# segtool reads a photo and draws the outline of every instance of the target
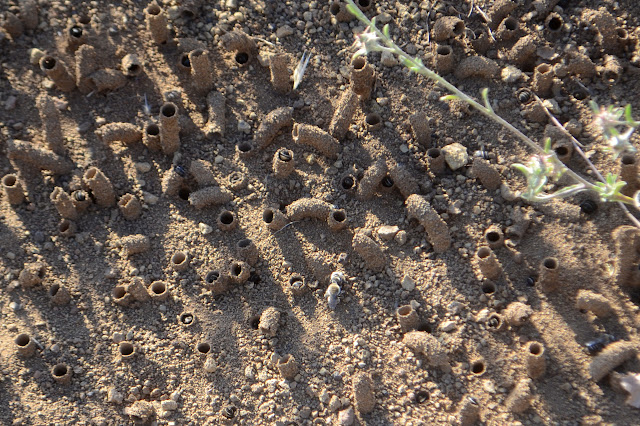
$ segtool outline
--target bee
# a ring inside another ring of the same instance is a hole
[[[526,88],[523,88],[516,91],[516,96],[518,100],[521,104],[528,104],[533,98],[532,94],[530,90]]]
[[[333,311],[337,305],[338,301],[338,297],[341,293],[341,289],[340,284],[344,284],[345,280],[344,273],[336,271],[332,273],[330,279],[331,283],[328,287],[324,295],[327,300],[329,308]]]
[[[187,173],[186,170],[181,166],[177,165],[174,167],[174,171],[183,178],[186,177]]]
[[[494,156],[495,155],[486,150],[483,144],[482,143],[480,149],[475,151],[473,155],[474,157],[479,158],[486,159],[484,160],[490,161]]]
[[[616,340],[614,336],[609,334],[604,334],[597,338],[586,343],[585,346],[587,350],[590,355],[594,355],[602,350],[610,343]]]
[[[582,211],[586,214],[592,214],[596,212],[598,207],[596,203],[592,200],[588,199],[580,203],[580,207]]]

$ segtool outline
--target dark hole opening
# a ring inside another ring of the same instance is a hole
[[[415,399],[417,403],[421,404],[429,400],[430,399],[430,395],[428,391],[422,390],[420,390],[415,393]]]
[[[205,354],[209,353],[211,348],[210,344],[206,342],[202,342],[197,345],[197,349],[200,353]]]
[[[232,274],[237,277],[241,275],[243,268],[242,270],[242,265],[238,263],[234,263],[231,269]]]
[[[147,12],[151,15],[158,15],[161,11],[160,7],[158,5],[152,4],[147,8]]]
[[[343,222],[345,219],[346,221],[346,216],[345,212],[339,210],[333,212],[333,219],[337,222]]]
[[[627,165],[632,165],[636,163],[636,159],[634,155],[632,154],[624,154],[621,160],[622,164]]]
[[[87,195],[84,191],[80,190],[76,191],[75,191],[73,195],[76,201],[81,202],[85,201],[87,199]]]
[[[51,297],[53,297],[57,294],[60,289],[60,285],[58,284],[54,284],[50,289],[49,293]]]
[[[184,54],[181,58],[181,65],[187,68],[191,67],[190,59],[189,58],[188,54]]]
[[[113,295],[116,299],[120,299],[124,297],[126,295],[126,291],[124,287],[120,286],[116,286],[113,291]]]
[[[166,117],[171,117],[175,115],[176,113],[176,109],[175,105],[171,104],[166,104],[162,106],[161,111],[162,115]]]
[[[461,21],[459,22],[457,22],[454,27],[454,34],[456,35],[460,35],[464,30],[465,26],[463,22]]]
[[[531,354],[536,355],[537,355],[541,354],[542,350],[542,347],[538,344],[537,343],[535,344],[530,345],[529,349]]]
[[[70,225],[68,221],[63,221],[59,226],[59,231],[63,233],[68,231],[70,227]]]
[[[358,2],[359,6],[365,8],[369,7],[371,3],[370,0],[359,0]]]
[[[251,244],[251,240],[249,239],[242,239],[238,241],[238,247],[241,248],[245,248],[250,246]]]
[[[188,200],[191,192],[188,188],[181,188],[178,192],[178,196],[183,200]]]
[[[558,31],[562,26],[562,20],[558,17],[553,17],[549,20],[548,24],[548,28],[553,31]]]
[[[354,187],[355,182],[354,178],[350,176],[347,176],[342,179],[341,185],[343,189],[348,190]]]
[[[184,261],[185,263],[186,258],[185,254],[181,252],[178,252],[172,256],[172,262],[177,265],[182,264]]]
[[[250,142],[246,141],[245,142],[241,142],[238,144],[238,148],[240,152],[246,153],[252,150],[252,146]]]
[[[156,136],[159,135],[160,131],[159,130],[159,126],[156,124],[149,124],[146,129],[147,134],[152,136]]]
[[[510,31],[513,31],[517,29],[518,28],[518,24],[516,20],[512,18],[508,18],[505,22],[505,28]]]
[[[27,334],[20,334],[20,335],[16,337],[15,342],[18,346],[23,347],[27,346],[30,342],[31,339],[30,338]]]
[[[132,74],[134,74],[138,72],[140,68],[140,66],[136,64],[132,64],[128,67],[128,71]]]
[[[382,180],[381,184],[382,184],[383,187],[389,188],[393,186],[394,184],[394,182],[391,177],[387,176],[385,176]]]
[[[544,267],[548,269],[556,269],[557,267],[557,262],[555,259],[551,258],[548,258],[543,261],[543,263]]]
[[[166,289],[166,287],[164,283],[160,282],[155,282],[157,283],[152,284],[151,289],[153,293],[158,295],[164,293]]]
[[[256,329],[256,331],[259,327],[260,317],[258,314],[257,316],[253,316],[249,321],[249,324],[252,329]]]
[[[490,248],[485,246],[486,247],[481,247],[477,252],[477,256],[481,259],[485,259],[489,257],[491,254],[491,250]]]
[[[365,119],[366,123],[370,126],[378,125],[381,121],[381,117],[377,114],[368,114]]]
[[[495,231],[491,231],[486,234],[486,240],[493,243],[499,241],[500,237],[499,233]]]
[[[430,333],[432,332],[432,328],[431,325],[425,322],[423,322],[417,326],[416,330],[419,331]]]
[[[266,209],[263,213],[263,221],[268,224],[273,222],[274,217],[274,213],[272,209]]]
[[[339,13],[340,9],[340,5],[338,2],[334,2],[330,7],[330,13],[335,16],[336,15]]]
[[[239,52],[235,54],[235,59],[238,64],[246,64],[249,60],[249,54],[245,52]]]
[[[120,344],[119,348],[122,355],[127,356],[133,354],[134,350],[133,344],[124,342]]]
[[[560,157],[562,157],[568,154],[568,148],[564,146],[560,146],[560,147],[555,148],[556,155]]]
[[[440,149],[436,148],[430,148],[427,152],[427,154],[429,157],[434,159],[439,157],[441,153]]]
[[[480,374],[484,372],[485,368],[485,366],[483,362],[477,361],[479,362],[474,362],[471,367],[471,369],[472,373],[476,374]]]
[[[56,64],[56,60],[52,57],[48,57],[43,60],[43,67],[46,69],[50,70],[54,68]]]
[[[488,294],[493,294],[496,290],[495,284],[494,284],[490,282],[487,282],[482,285],[482,289],[483,293]]]
[[[450,55],[452,51],[450,46],[438,46],[436,50],[436,54],[441,56],[445,56]]]
[[[352,65],[353,69],[358,70],[359,70],[364,68],[366,64],[366,60],[362,57],[357,57],[359,58],[355,58],[352,62]]]
[[[3,183],[4,183],[5,186],[10,187],[15,186],[17,180],[15,176],[13,175],[7,175],[4,179]]]
[[[228,211],[225,212],[220,215],[220,219],[221,223],[226,224],[224,225],[229,225],[233,222],[234,218],[232,213]]]
[[[255,284],[258,284],[261,280],[261,278],[259,274],[255,272],[252,272],[247,280]]]
[[[60,365],[56,365],[53,370],[53,375],[57,377],[62,377],[66,374],[67,374],[68,369],[66,365],[58,364]]]

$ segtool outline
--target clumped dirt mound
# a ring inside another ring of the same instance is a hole
[[[513,196],[524,182],[509,166],[530,154],[514,137],[462,103],[438,101],[445,91],[401,68],[392,56],[375,54],[351,63],[353,36],[364,28],[350,17],[341,2],[162,1],[158,4],[2,0],[3,32],[0,36],[0,141],[3,194],[0,205],[0,391],[2,424],[43,424],[149,422],[181,424],[472,424],[478,420],[490,424],[633,424],[638,410],[625,403],[638,363],[637,233],[618,207],[585,195],[535,206]],[[358,0],[366,15],[389,25],[395,41],[473,96],[487,86],[495,111],[536,140],[554,134],[557,152],[580,174],[594,176],[553,130],[531,93],[539,94],[562,123],[585,144],[587,155],[602,172],[620,172],[621,164],[604,151],[587,103],[630,105],[638,111],[638,7],[635,2],[563,1],[405,2]],[[302,83],[293,91],[292,73],[305,52],[312,56]]]

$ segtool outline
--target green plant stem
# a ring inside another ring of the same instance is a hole
[[[495,121],[508,130],[527,145],[540,153],[545,154],[544,149],[515,127],[494,112],[491,108],[484,106],[439,75],[425,66],[420,61],[413,58],[407,54],[380,30],[360,11],[352,0],[346,0],[353,8],[352,12],[361,21],[367,24],[393,53],[397,55],[408,68],[413,71],[430,79],[445,88],[459,99],[467,103],[487,117]],[[565,166],[566,172],[569,176],[579,183],[583,184],[586,190],[595,190],[595,185],[582,177],[569,168]],[[633,203],[632,198],[626,197],[619,201]]]
[[[587,164],[599,180],[604,183],[605,179],[595,166],[586,155],[582,149],[582,144],[570,133],[567,130],[548,109],[537,95],[534,96],[537,102],[543,107],[546,114],[556,127],[560,129],[565,135],[569,137],[573,144],[574,148]],[[625,212],[626,216],[631,220],[636,227],[640,228],[640,222],[630,211],[625,203],[621,201],[617,201],[617,203],[621,209]]]

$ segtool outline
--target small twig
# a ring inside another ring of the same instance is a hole
[[[486,14],[480,7],[476,5],[475,7],[478,12],[483,18],[487,23],[491,20],[489,18]],[[490,28],[487,25],[487,30],[491,39],[495,42],[496,40]]]
[[[290,222],[277,231],[276,231],[271,235],[274,235],[284,230],[290,226],[296,223],[301,222],[299,221],[292,221],[294,222]]]

